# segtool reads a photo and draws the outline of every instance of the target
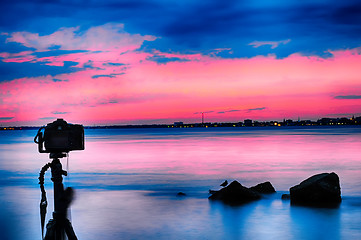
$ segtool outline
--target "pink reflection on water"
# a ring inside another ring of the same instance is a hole
[[[163,181],[168,179],[179,180],[237,179],[247,186],[269,180],[279,190],[285,190],[312,175],[317,173],[334,171],[340,176],[343,192],[361,192],[361,166],[360,155],[361,143],[360,139],[361,133],[360,128],[330,128],[292,129],[282,128],[273,131],[268,128],[256,129],[216,129],[210,130],[200,129],[178,130],[174,129],[116,130],[112,129],[102,130],[86,130],[86,151],[75,151],[70,153],[69,164],[70,173],[112,173],[121,174],[157,176]],[[4,134],[0,145],[1,169],[13,172],[33,172],[49,161],[48,154],[38,154],[36,145],[31,141],[36,132],[25,132],[16,132],[19,136]],[[62,159],[63,166],[66,167],[66,159]]]
[[[250,180],[250,183],[269,180],[283,188],[292,184],[296,184],[307,177],[320,172],[336,172],[347,181],[360,181],[357,176],[361,173],[361,167],[359,155],[361,147],[360,134],[335,134],[292,132],[266,132],[258,134],[245,134],[228,132],[224,135],[210,134],[202,134],[184,135],[173,137],[165,136],[148,137],[140,136],[139,138],[132,136],[129,140],[125,137],[114,136],[109,138],[97,139],[88,138],[86,151],[74,154],[76,160],[72,161],[73,171],[84,172],[163,174],[184,174],[194,178],[210,178],[215,177],[229,179]]]

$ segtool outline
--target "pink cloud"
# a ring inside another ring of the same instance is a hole
[[[78,33],[79,28],[65,28],[46,36],[24,32],[9,34],[8,41],[18,42],[43,52],[55,45],[59,45],[61,50],[89,50],[85,52],[70,53],[58,56],[35,58],[31,51],[16,54],[0,53],[4,61],[12,62],[31,61],[56,66],[63,66],[66,61],[78,62],[78,72],[33,78],[26,78],[0,83],[0,116],[14,116],[13,121],[28,123],[45,122],[38,118],[51,117],[59,117],[55,113],[63,112],[69,122],[81,122],[85,124],[127,123],[160,119],[170,122],[175,120],[198,121],[199,117],[194,112],[206,112],[207,121],[240,121],[246,118],[259,119],[294,118],[300,117],[315,118],[347,111],[357,113],[361,106],[359,99],[340,100],[333,97],[340,95],[359,95],[361,70],[358,65],[361,61],[361,57],[358,49],[331,52],[333,57],[326,59],[295,54],[283,59],[278,59],[274,56],[256,57],[245,59],[223,59],[213,55],[170,53],[164,53],[159,51],[147,52],[135,51],[146,41],[154,41],[156,37],[125,33],[123,25],[107,24]],[[158,64],[150,59],[155,56],[182,59],[188,61],[176,61]],[[256,46],[288,43],[280,41],[271,43],[257,43],[252,45]],[[244,111],[226,111],[239,108]],[[245,109],[261,109],[263,110],[245,111]],[[231,49],[218,49],[217,52]]]
[[[1,60],[4,62],[15,62],[19,63],[24,62],[28,62],[34,60],[35,60],[35,56],[30,55],[34,52],[28,51],[22,51],[24,52],[16,53],[10,53],[4,52],[0,53],[0,58],[4,58]]]

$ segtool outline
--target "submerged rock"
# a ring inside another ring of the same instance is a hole
[[[301,182],[300,184],[290,188],[290,194],[291,204],[297,204],[314,206],[323,207],[334,207],[338,206],[341,201],[341,193],[338,175],[333,172],[331,173],[323,173],[315,175]]]
[[[268,180],[267,182],[261,183],[257,185],[250,188],[250,190],[252,190],[257,192],[263,194],[275,193],[276,192],[274,188],[270,182]]]
[[[234,181],[231,183],[226,187],[218,191],[213,192],[213,194],[208,198],[211,200],[220,200],[224,202],[225,203],[235,205],[241,204],[252,201],[257,200],[261,198],[260,194],[248,188],[243,186],[237,181]]]
[[[186,196],[186,194],[182,192],[178,192],[177,195],[178,196]]]

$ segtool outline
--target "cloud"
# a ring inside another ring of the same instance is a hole
[[[176,57],[167,57],[156,55],[153,56],[151,56],[146,59],[146,60],[151,61],[157,62],[159,64],[165,64],[171,62],[186,62],[191,60],[185,59],[184,59]]]
[[[51,120],[55,118],[53,117],[41,117],[37,119],[44,120]]]
[[[99,74],[94,74],[92,78],[107,77],[111,78],[125,73],[114,73],[113,68],[118,68],[117,72],[126,70],[129,61],[140,61],[136,58],[145,59],[149,54],[143,57],[143,53],[134,51],[140,48],[144,41],[154,41],[156,37],[148,35],[132,34],[125,32],[123,24],[109,24],[93,27],[83,30],[78,27],[62,28],[57,31],[47,35],[42,35],[25,31],[9,33],[5,35],[7,44],[14,42],[22,45],[32,50],[15,53],[10,53],[4,52],[0,53],[0,81],[7,81],[24,77],[53,76],[65,73],[71,73],[91,68],[97,70],[106,70]],[[58,78],[54,78],[56,82]]]
[[[108,23],[103,25],[92,27],[82,32],[79,27],[64,27],[49,35],[40,36],[38,33],[33,33],[24,31],[22,32],[12,32],[5,42],[13,42],[20,43],[26,47],[31,48],[35,48],[37,51],[44,52],[43,55],[47,55],[53,53],[51,56],[62,54],[68,51],[74,52],[74,50],[77,52],[113,50],[116,49],[124,52],[130,50],[134,50],[140,47],[144,41],[154,41],[156,37],[148,35],[143,36],[139,34],[131,34],[124,31],[124,24],[119,24]],[[54,51],[51,51],[54,47],[58,49]]]
[[[266,109],[266,107],[263,107],[259,108],[255,108],[247,109],[239,110],[240,109],[227,110],[219,111],[216,113],[221,114],[236,112],[243,112],[241,111],[245,112],[244,111],[248,113],[252,112],[253,111],[261,111],[265,109]]]
[[[177,52],[198,51],[219,48],[231,48],[235,54],[226,56],[230,58],[274,54],[278,57],[286,57],[297,52],[307,55],[316,55],[323,56],[324,52],[330,49],[345,49],[357,47],[361,36],[358,25],[361,21],[361,2],[356,0],[338,1],[334,0],[324,1],[238,1],[234,0],[224,1],[213,0],[207,1],[186,1],[128,0],[117,1],[111,0],[75,1],[70,4],[66,1],[3,1],[1,5],[2,13],[0,20],[1,31],[8,32],[33,32],[39,35],[27,36],[35,39],[37,48],[64,48],[63,44],[57,44],[56,36],[63,40],[65,35],[72,39],[86,38],[82,33],[84,29],[109,23],[126,23],[127,31],[134,33],[143,33],[153,36],[161,36],[155,41],[143,42],[152,49],[156,49],[164,52],[170,49]],[[292,39],[292,44],[288,44],[278,48],[250,48],[248,44],[256,39],[261,42],[267,40]],[[62,28],[62,34],[54,35],[53,44],[44,37],[39,42],[38,37],[49,35]],[[34,46],[28,41],[23,41],[29,46]],[[80,26],[73,30],[68,28]],[[330,42],[329,39],[338,39]]]
[[[65,112],[53,111],[52,114],[58,115],[62,115],[67,114],[70,112]]]
[[[0,121],[5,121],[3,120],[7,121],[5,120],[10,120],[14,118],[15,117],[0,117]]]
[[[102,64],[105,66],[108,66],[106,65],[111,66],[124,66],[127,64],[121,63],[115,63],[111,62],[107,62]]]
[[[254,41],[248,44],[249,45],[254,47],[255,48],[256,48],[267,45],[271,45],[271,49],[275,49],[276,48],[281,44],[285,45],[286,44],[290,42],[292,40],[288,39],[287,40],[275,41]]]
[[[205,114],[208,113],[212,113],[216,111],[206,111],[204,112],[196,112],[193,114],[203,114],[201,113]]]
[[[334,99],[342,99],[340,100],[345,99],[354,99],[352,100],[357,99],[361,99],[361,95],[341,95],[339,96],[335,96]]]
[[[54,78],[51,80],[54,82],[69,82],[69,80],[65,79],[67,80],[64,80],[60,79]]]
[[[26,62],[20,63],[8,62],[4,62],[0,61],[0,82],[26,77],[31,77],[48,76],[46,75],[55,76],[65,73],[73,73],[82,69],[76,68],[70,63],[63,66],[50,66],[46,64],[42,63],[36,63]]]
[[[361,115],[361,112],[353,112],[351,113],[337,113],[327,114],[327,116],[338,117],[347,117],[347,118],[351,116],[357,116]]]
[[[117,74],[111,73],[113,74],[107,74],[97,75],[93,75],[92,78],[94,79],[104,77],[113,78],[119,75],[123,75],[125,73],[115,73]]]
[[[255,111],[261,111],[266,109],[266,107],[262,107],[258,108],[255,108],[247,109],[248,112]]]
[[[344,95],[352,95],[344,89],[353,89],[358,85],[360,54],[355,50],[333,52],[333,59],[323,59],[295,54],[283,59],[278,59],[273,56],[264,57],[260,56],[247,59],[229,59],[191,54],[183,54],[163,55],[167,57],[176,56],[191,60],[186,62],[173,62],[169,64],[159,64],[145,59],[153,53],[145,53],[138,51],[122,54],[110,52],[88,53],[74,53],[79,62],[86,64],[91,53],[94,67],[70,73],[65,73],[52,77],[23,78],[1,83],[0,92],[0,115],[5,116],[14,116],[13,121],[37,121],[39,116],[49,116],[55,110],[59,112],[68,112],[69,118],[100,123],[132,122],[138,119],[186,119],[190,122],[199,117],[202,109],[207,119],[214,121],[237,121],[243,115],[255,119],[274,119],[278,117],[291,118],[295,116],[319,116],[340,112],[358,112],[359,104],[347,107],[348,101],[333,101],[329,92],[336,92],[329,86],[340,86],[344,91]],[[113,76],[124,66],[103,65],[107,62],[128,64],[123,76]],[[68,82],[54,82],[54,79],[68,79]],[[71,56],[59,56],[63,62]],[[97,75],[107,75],[102,78],[91,78]],[[105,70],[97,70],[100,65]],[[341,72],[343,81],[339,81]]]
[[[238,112],[242,110],[238,110],[234,109],[235,110],[229,110],[216,112],[219,114],[222,114],[232,112]]]
[[[48,57],[53,56],[58,56],[71,54],[78,53],[83,53],[90,52],[87,50],[50,50],[52,51],[49,51],[35,52],[31,54],[35,56],[38,58]]]

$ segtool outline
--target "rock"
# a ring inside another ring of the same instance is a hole
[[[219,191],[215,190],[211,190],[210,188],[209,193],[209,194],[213,194]]]
[[[186,194],[182,192],[178,192],[177,195],[178,196],[186,196]]]
[[[314,206],[323,207],[335,207],[339,205],[341,201],[341,193],[338,175],[333,172],[331,173],[324,173],[315,175],[301,182],[300,184],[290,188],[290,194],[291,204],[297,204]]]
[[[209,198],[211,200],[220,200],[224,202],[225,203],[233,205],[237,205],[252,201],[257,200],[261,198],[260,194],[248,188],[243,186],[237,181],[234,181],[231,183],[226,187],[220,190],[213,193]]]
[[[257,192],[263,194],[275,193],[276,192],[274,188],[270,182],[268,180],[267,182],[261,183],[257,185],[250,188],[250,190],[252,190]]]
[[[281,199],[284,200],[289,200],[290,198],[290,194],[282,194]]]

